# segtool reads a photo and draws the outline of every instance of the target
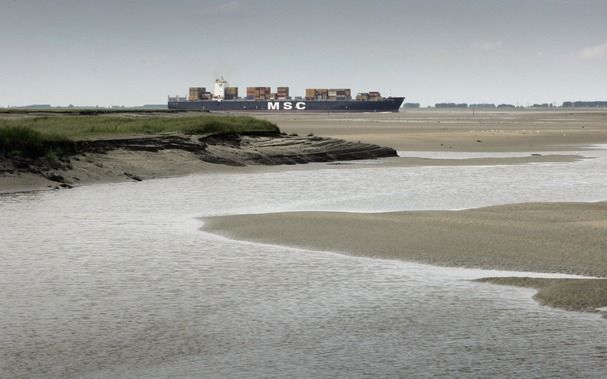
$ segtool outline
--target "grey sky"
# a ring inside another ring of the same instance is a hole
[[[607,1],[517,1],[485,1],[255,0],[131,0],[78,1],[74,0],[0,0],[0,34],[2,41],[0,64],[0,106],[38,103],[94,105],[164,103],[168,94],[185,94],[189,86],[210,86],[217,75],[221,75],[244,92],[246,85],[291,86],[291,95],[303,95],[305,87],[348,87],[354,91],[379,90],[384,94],[407,96],[407,101],[429,104],[442,101],[511,103],[556,102],[567,100],[607,100]]]

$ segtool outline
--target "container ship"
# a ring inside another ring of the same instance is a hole
[[[212,91],[207,91],[206,87],[190,87],[188,97],[168,96],[168,108],[178,110],[190,110],[228,112],[363,112],[398,112],[405,98],[401,97],[382,97],[380,93],[376,91],[358,93],[353,100],[350,89],[342,88],[335,89],[321,88],[307,88],[304,97],[290,97],[289,92],[289,87],[277,87],[276,92],[272,92],[270,87],[246,87],[246,97],[239,97],[238,87],[229,86],[226,80],[221,78],[216,80]]]

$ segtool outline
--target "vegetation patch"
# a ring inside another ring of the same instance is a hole
[[[138,113],[141,114],[174,114],[188,112],[184,110],[164,109],[127,108],[118,108],[114,109],[102,108],[75,108],[65,107],[63,108],[53,107],[51,108],[0,108],[0,114],[29,115],[37,115],[50,114],[61,115],[59,114],[76,115],[78,114],[83,115],[114,114]]]
[[[138,147],[141,143],[134,140],[144,135],[187,134],[213,135],[254,134],[276,134],[280,132],[276,125],[268,121],[245,116],[231,116],[200,114],[195,116],[183,115],[153,115],[147,114],[101,115],[56,115],[49,114],[45,115],[0,118],[0,157],[11,160],[37,160],[37,162],[47,162],[50,167],[60,167],[59,163],[64,157],[74,154],[89,142],[111,139],[119,139],[124,142],[119,145],[123,148],[128,148],[130,141]]]
[[[198,134],[221,133],[278,133],[279,129],[276,125],[268,121],[245,116],[223,116],[203,114],[198,116],[155,116],[125,115],[121,116],[111,115],[85,115],[59,116],[25,117],[10,119],[0,119],[0,130],[16,128],[25,138],[36,139],[43,138],[41,134],[49,138],[58,138],[57,136],[73,139],[92,139],[117,135],[134,135],[172,133]],[[19,142],[13,138],[9,141]]]
[[[30,158],[36,158],[44,156],[55,157],[73,149],[73,142],[63,136],[52,133],[43,133],[32,128],[18,125],[19,126],[4,126],[0,127],[0,156],[11,157],[16,157],[20,156]]]

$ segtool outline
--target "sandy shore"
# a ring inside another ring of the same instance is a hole
[[[524,271],[563,273],[607,277],[607,202],[597,203],[537,203],[508,205],[459,211],[431,211],[364,214],[355,213],[303,212],[230,216],[205,219],[204,230],[239,239],[351,254],[363,256],[414,261],[440,265]],[[607,306],[607,281],[553,280],[534,281],[521,279],[498,279],[493,282],[505,284],[529,285],[539,289],[538,299],[548,304],[569,309],[587,310]],[[584,291],[585,302],[575,292]]]
[[[399,113],[373,114],[311,114],[291,115],[285,114],[261,116],[278,124],[281,129],[287,132],[312,133],[322,136],[373,143],[394,148],[398,150],[421,151],[537,151],[571,150],[571,146],[562,145],[581,145],[607,143],[607,110],[568,110],[562,109],[546,110],[482,111],[476,110],[473,117],[472,110],[453,110],[419,109],[417,110],[404,110]]]

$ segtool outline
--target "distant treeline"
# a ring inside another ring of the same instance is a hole
[[[504,104],[482,103],[474,104],[460,103],[437,103],[433,106],[436,108],[449,108],[484,109],[509,108],[558,108],[558,106],[552,103],[544,103],[534,104],[530,106],[517,106],[505,103]],[[568,102],[563,102],[561,107],[566,108],[572,108],[576,107],[585,108],[607,108],[607,101],[566,101]]]
[[[563,103],[562,107],[570,108],[571,107],[591,107],[595,108],[598,107],[602,108],[607,107],[607,101],[568,101]]]
[[[483,109],[506,108],[516,108],[516,106],[511,104],[498,104],[498,105],[490,103],[471,104],[463,103],[436,103],[434,108],[468,108]]]
[[[466,103],[436,103],[435,106],[435,108],[468,108],[468,104]]]

